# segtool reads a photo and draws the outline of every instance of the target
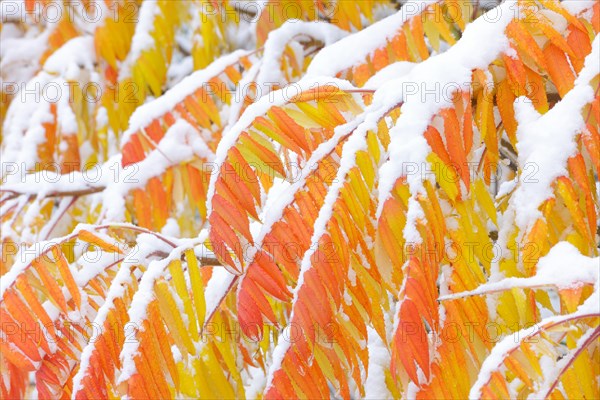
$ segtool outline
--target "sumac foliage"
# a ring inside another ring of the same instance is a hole
[[[600,398],[599,202],[600,132],[600,3],[593,1],[522,0],[505,2],[328,0],[227,1],[25,0],[2,12],[2,185],[0,192],[2,259],[0,266],[0,392],[2,398],[286,398],[554,398]],[[49,6],[61,11],[59,18],[49,19]]]

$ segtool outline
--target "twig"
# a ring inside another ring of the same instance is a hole
[[[58,223],[66,213],[71,206],[75,203],[78,198],[77,197],[73,197],[70,202],[55,219],[52,225],[45,236],[45,240],[47,240],[50,236],[53,231],[56,227]]]
[[[106,229],[124,229],[152,235],[171,246],[171,247],[176,249],[177,245],[164,236],[158,233],[145,228],[130,224],[126,223],[111,223],[107,224],[101,225],[93,227],[95,230]]]
[[[218,303],[208,316],[207,316],[203,325],[203,328],[205,328],[220,307],[223,301],[227,296],[235,285],[240,276],[236,275],[232,280],[226,291],[218,302]]]
[[[585,339],[584,343],[572,353],[570,353],[570,357],[567,363],[561,369],[559,373],[554,381],[552,385],[545,394],[543,398],[549,398],[551,393],[555,389],[559,382],[561,378],[569,367],[571,367],[577,357],[592,343],[600,336],[600,327],[597,327],[593,332],[589,338]]]
[[[201,266],[222,266],[218,259],[214,257],[211,257],[204,256],[200,257],[196,257],[199,262]],[[158,257],[163,259],[168,257],[169,255],[168,253],[158,250],[157,250],[147,255],[150,257]],[[182,253],[181,257],[182,261],[184,259],[184,255]]]
[[[95,187],[89,187],[84,189],[74,190],[61,191],[59,190],[51,191],[43,197],[78,197],[96,193],[103,191],[105,188],[105,186],[97,186]],[[0,193],[11,193],[13,194],[1,200],[0,204],[6,201],[11,200],[20,196],[25,195],[32,197],[36,197],[36,195],[28,193],[22,192],[12,189],[0,189]]]
[[[233,3],[233,9],[240,14],[243,14],[248,16],[252,18],[253,19],[257,17],[257,13],[252,10],[249,10],[245,8],[241,8],[238,3]]]
[[[515,173],[517,170],[518,164],[517,155],[513,152],[511,150],[512,145],[504,139],[501,139],[501,145],[499,149],[500,153],[506,158],[510,161],[510,167]]]

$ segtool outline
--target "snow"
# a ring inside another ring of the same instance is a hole
[[[561,5],[570,13],[574,15],[578,15],[588,9],[592,8],[596,2],[595,0],[562,0]]]
[[[291,46],[295,52],[300,52],[304,49],[293,47],[295,39],[303,36],[316,39],[328,45],[346,36],[348,33],[330,24],[321,22],[308,22],[296,20],[288,20],[281,27],[270,32],[264,45],[263,54],[261,58],[255,62],[238,83],[236,98],[246,95],[251,87],[255,87],[257,97],[271,97],[271,90],[275,87],[285,87],[288,83],[281,71],[281,60],[287,45]],[[245,104],[241,101],[236,101],[231,104],[229,112],[229,126],[233,125],[238,120],[241,109]],[[299,56],[298,63],[303,63]]]
[[[272,382],[275,372],[281,369],[282,363],[286,353],[291,346],[291,340],[280,340],[273,350],[271,358],[271,363],[268,369],[267,377],[267,381],[264,392],[266,393],[272,385]],[[291,326],[287,325],[282,332],[282,337],[286,337],[290,338],[292,333],[290,330]]]
[[[365,62],[366,57],[372,54],[376,50],[384,45],[395,36],[404,23],[413,17],[420,15],[428,5],[438,2],[434,0],[421,0],[417,1],[407,1],[398,12],[376,23],[325,48],[316,55],[308,68],[306,76],[336,76],[339,72]]]
[[[262,59],[262,64],[256,80],[259,86],[266,82],[284,85],[287,83],[281,72],[280,64],[282,56],[287,44],[297,36],[306,36],[323,42],[326,46],[335,42],[348,35],[347,32],[331,24],[323,22],[307,22],[296,20],[288,20],[279,28],[270,32],[264,46],[264,51]]]
[[[567,175],[567,160],[577,151],[576,137],[585,127],[582,111],[583,107],[594,100],[594,90],[591,85],[591,81],[600,69],[600,39],[597,35],[592,44],[592,52],[586,57],[584,67],[575,82],[574,88],[546,114],[540,115],[526,99],[520,98],[515,101],[515,112],[518,123],[517,136],[518,161],[521,168],[528,165],[535,166],[533,175],[524,171],[519,177],[519,184],[512,197],[510,203],[516,213],[516,223],[521,231],[527,231],[537,219],[543,217],[538,208],[545,200],[553,196],[552,184],[560,175]]]
[[[173,87],[177,84],[181,82],[184,78],[190,75],[194,72],[193,62],[193,58],[191,56],[187,56],[178,61],[173,61],[169,67],[167,74],[168,87]]]
[[[127,325],[139,330],[143,329],[143,322],[147,317],[147,309],[150,303],[155,299],[154,290],[155,283],[161,279],[168,270],[169,263],[176,259],[180,259],[183,253],[188,248],[187,244],[172,250],[168,257],[160,260],[154,260],[149,263],[147,268],[142,277],[137,290],[134,294],[128,311],[129,321]],[[134,360],[139,348],[139,340],[126,340],[121,350],[120,357],[122,364],[122,368],[117,383],[125,382],[137,371]]]
[[[208,162],[212,161],[214,155],[195,129],[186,120],[179,120],[170,127],[156,149],[149,153],[145,159],[138,163],[124,168],[120,165],[121,155],[114,156],[105,163],[87,172],[76,171],[61,175],[46,171],[30,174],[24,176],[14,175],[9,176],[3,189],[16,191],[20,193],[35,195],[41,198],[53,192],[80,191],[96,188],[105,188],[101,194],[104,217],[105,221],[123,221],[124,199],[131,190],[137,188],[143,188],[152,177],[159,176],[169,167],[188,160],[194,157],[198,157]]]
[[[2,163],[15,163],[17,168],[26,169],[33,169],[34,163],[38,160],[37,149],[38,145],[45,142],[45,131],[42,124],[52,121],[53,116],[50,112],[49,104],[45,102],[40,103],[36,100],[40,98],[29,95],[29,97],[24,97],[24,101],[12,101],[8,111],[3,126],[2,157]],[[48,74],[42,72],[28,82],[23,90],[26,93],[39,93],[38,89],[45,86],[50,80]],[[19,172],[24,174],[24,170]]]
[[[139,329],[143,328],[143,320],[147,318],[147,307],[154,298],[154,284],[168,275],[168,266],[173,260],[180,259],[185,250],[194,248],[195,254],[199,252],[203,255],[211,253],[202,245],[207,237],[207,230],[202,230],[197,238],[177,240],[177,247],[171,250],[167,258],[151,261],[143,275],[137,290],[134,295],[128,311],[129,319],[129,325]],[[229,273],[223,268],[214,268],[211,278],[206,286],[204,293],[206,304],[206,315],[212,315],[218,307],[222,298],[226,293],[235,276]],[[120,357],[123,363],[121,374],[118,379],[118,383],[127,381],[136,371],[134,359],[139,347],[139,341],[135,340],[125,341]]]
[[[578,278],[582,276],[586,279],[594,275],[594,292],[577,309],[574,313],[548,317],[530,327],[521,330],[505,337],[496,344],[482,365],[477,379],[472,387],[469,395],[470,399],[480,398],[481,390],[489,381],[494,371],[498,370],[509,353],[519,347],[522,342],[539,333],[544,326],[557,324],[590,314],[597,315],[600,311],[600,281],[598,273],[599,257],[591,258],[582,256],[574,246],[564,241],[552,247],[548,255],[540,259],[536,276],[541,281],[558,281],[560,277],[565,281],[562,287],[568,287]],[[547,371],[550,376],[552,371]],[[547,375],[545,370],[543,376]],[[555,273],[559,276],[554,277]],[[565,268],[568,264],[569,268]]]
[[[314,170],[314,166],[323,160],[340,142],[343,136],[354,130],[361,120],[359,116],[353,121],[339,127],[334,130],[334,135],[328,140],[320,144],[313,152],[298,176],[295,181],[291,184],[286,180],[276,181],[268,193],[267,200],[260,215],[262,224],[257,234],[252,233],[255,244],[248,255],[250,264],[256,254],[256,249],[260,248],[265,237],[271,230],[274,224],[282,219],[285,208],[289,206],[294,200],[294,195],[305,186],[306,181]]]
[[[131,268],[136,267],[153,252],[158,248],[164,248],[165,243],[157,239],[155,236],[147,234],[139,234],[136,240],[136,249],[125,257],[121,264],[117,273],[111,284],[106,296],[104,303],[100,307],[92,325],[96,327],[103,327],[109,312],[114,309],[114,301],[124,296],[126,288],[131,284]],[[72,398],[74,399],[78,391],[82,389],[81,382],[87,373],[91,357],[96,349],[96,341],[91,341],[83,348],[80,360],[80,366],[78,371],[73,380],[73,394]],[[85,278],[79,277],[80,280]]]
[[[303,256],[297,286],[294,291],[294,301],[297,300],[296,296],[303,284],[304,280],[304,275],[312,265],[311,258],[318,248],[318,244],[321,238],[326,232],[326,228],[328,223],[332,217],[334,206],[346,181],[346,177],[355,164],[357,152],[367,148],[366,138],[367,130],[377,127],[372,119],[364,122],[358,126],[342,148],[342,155],[340,161],[340,165],[335,178],[325,197],[324,202],[314,223],[314,229],[311,241],[312,245]],[[352,126],[357,124],[362,119],[358,118],[353,121],[336,129],[340,131],[348,130],[348,125]]]
[[[123,145],[128,142],[132,134],[151,123],[155,119],[161,117],[171,110],[188,96],[204,86],[207,90],[207,85],[210,79],[220,74],[228,66],[234,63],[244,56],[250,54],[246,51],[242,50],[238,50],[216,60],[204,69],[199,70],[188,76],[168,91],[158,98],[137,108],[130,118],[128,128],[123,134],[121,144]]]
[[[495,197],[499,199],[508,194],[517,186],[518,182],[518,178],[508,181],[502,182]]]
[[[21,32],[15,24],[4,24],[0,34],[0,39],[3,43],[0,47],[0,72],[2,79],[1,84],[15,83],[19,89],[23,88],[24,84],[30,80],[40,68],[40,58],[47,48],[48,39],[53,31],[52,27],[41,32],[40,33],[36,27],[32,27],[25,32]]]
[[[72,39],[67,42],[57,50],[48,58],[44,64],[44,70],[51,74],[56,74],[61,76],[68,80],[76,79],[80,74],[79,69],[85,69],[92,71],[94,68],[94,63],[96,59],[94,48],[94,42],[92,36],[81,36]]]
[[[346,138],[339,161],[340,166],[317,217],[311,242],[316,244],[324,234],[349,171],[356,166],[356,153],[367,148],[365,136],[390,109],[403,102],[402,114],[390,132],[389,160],[379,169],[378,218],[398,178],[406,175],[411,192],[404,238],[418,243],[421,239],[414,226],[424,215],[416,196],[423,191],[421,176],[404,173],[407,163],[425,165],[430,149],[422,134],[441,109],[451,106],[450,95],[438,102],[424,101],[410,89],[446,87],[456,82],[470,83],[472,69],[485,68],[502,53],[512,54],[503,30],[515,14],[509,1],[487,19],[482,18],[468,26],[458,45],[421,63],[397,62],[385,67],[365,83],[365,87],[375,91],[371,104],[351,121],[336,128],[333,137],[320,145],[301,166],[300,176],[293,182],[281,179],[264,195],[265,201],[259,220],[251,226],[257,249],[307,180],[316,165]],[[54,192],[104,188],[89,199],[102,207],[100,221],[123,220],[125,211],[125,197],[133,188],[143,188],[151,177],[158,176],[171,166],[196,157],[221,166],[242,132],[269,108],[289,102],[286,89],[270,93],[248,107],[238,120],[239,102],[223,108],[223,114],[229,113],[229,122],[215,155],[207,146],[198,128],[181,119],[170,127],[158,145],[143,161],[123,169],[120,154],[97,166],[100,179],[92,182],[82,171],[47,179],[49,172],[24,175],[37,159],[37,146],[46,140],[43,124],[52,120],[47,102],[14,101],[5,119],[2,148],[2,161],[23,164],[21,174],[7,175],[3,190],[13,190],[38,197],[22,216],[24,226],[38,218],[42,198]],[[507,227],[515,222],[525,231],[541,214],[537,207],[552,194],[552,182],[566,172],[566,160],[576,151],[575,137],[584,127],[581,109],[593,99],[592,81],[600,69],[600,40],[597,36],[574,89],[548,113],[541,115],[521,97],[515,104],[518,127],[518,161],[521,166],[534,163],[543,174],[535,175],[536,182],[526,180],[525,173],[499,187],[498,199],[514,190],[509,211],[502,218],[499,243],[506,243]],[[290,21],[270,33],[260,60],[247,72],[238,87],[254,81],[259,84],[288,84],[280,70],[280,59],[288,44],[297,52],[304,36],[320,40],[327,46],[315,56],[304,79],[294,85],[297,90],[313,89],[316,85],[336,85],[343,90],[356,90],[348,82],[331,77],[361,62],[398,33],[404,23],[438,1],[404,1],[401,11],[351,36],[337,27],[321,22]],[[203,230],[197,238],[177,240],[175,250],[152,234],[137,235],[138,248],[124,258],[93,323],[102,327],[117,298],[122,297],[132,282],[131,267],[136,267],[134,279],[141,278],[128,312],[131,326],[141,327],[149,304],[154,298],[155,281],[168,278],[168,264],[192,246],[196,255],[215,256],[203,246],[208,234]],[[70,40],[46,60],[43,70],[30,80],[51,30],[22,34],[11,24],[3,28],[0,68],[4,69],[30,60],[33,67],[24,69],[17,79],[27,83],[30,93],[40,84],[93,81],[96,60],[92,36],[83,36]],[[569,242],[560,242],[539,260],[535,276],[501,278],[496,260],[492,262],[492,280],[472,291],[447,295],[448,281],[440,280],[441,301],[520,287],[555,286],[562,289],[594,284],[596,291],[574,314],[545,318],[542,323],[555,323],[598,310],[599,258],[585,257]],[[139,107],[131,116],[128,129],[121,136],[121,144],[126,144],[132,135],[166,113],[242,57],[254,54],[240,49],[183,79],[193,68],[191,56],[171,65],[167,74],[171,82],[181,81],[160,97]],[[390,398],[383,374],[391,356],[376,332],[368,327],[369,364],[365,384],[367,398]],[[131,50],[120,71],[119,79],[127,78],[142,53],[157,44],[151,34],[160,9],[157,2],[147,1],[142,6]],[[11,269],[0,280],[0,299],[44,248],[75,236],[79,230],[93,228],[82,224],[70,235],[39,243],[20,253]],[[291,344],[283,339],[274,347],[268,372],[249,368],[246,396],[257,396],[270,384]],[[217,266],[205,288],[207,316],[215,312],[237,277]],[[514,334],[499,342],[485,361],[469,397],[475,397],[516,344]],[[72,267],[76,283],[83,287],[102,272],[116,254],[108,254],[93,264],[79,258]],[[78,134],[78,121],[65,97],[59,99],[57,120],[62,134]],[[140,343],[127,341],[121,353],[124,368],[118,382],[125,382],[135,371],[134,359]],[[78,393],[96,347],[93,341],[83,348],[80,367],[73,381],[73,398]],[[316,248],[314,244],[303,256],[298,282],[292,293],[296,302]],[[46,237],[62,228],[53,224],[72,199],[64,198],[56,207],[52,218],[37,236]],[[562,5],[572,13],[584,13],[594,1],[562,1]],[[169,218],[161,233],[167,236],[181,235],[176,219]],[[567,356],[557,363],[541,363],[550,378],[569,360]],[[107,109],[99,106],[95,118],[101,128],[108,125]],[[208,213],[218,177],[213,173],[208,189]],[[538,325],[516,333],[519,339],[539,333]],[[60,313],[49,301],[43,305],[54,320]],[[81,144],[83,159],[94,154],[89,142]],[[164,259],[149,261],[149,255],[158,250],[170,255]],[[404,395],[415,398],[419,388],[410,382]],[[552,12],[545,13],[551,20],[564,25],[565,19]],[[241,38],[252,38],[249,30],[234,32]],[[182,359],[176,346],[171,347],[176,359]],[[69,318],[83,318],[83,314],[70,313]],[[14,201],[25,206],[25,195]],[[107,132],[110,143],[118,134]],[[442,278],[450,276],[444,265]],[[352,269],[348,279],[357,279]],[[590,330],[578,343],[591,336]],[[540,386],[539,394],[549,387]],[[352,298],[344,292],[346,302]]]
[[[367,326],[368,340],[368,346],[369,362],[367,378],[364,385],[366,399],[389,399],[393,398],[387,387],[385,380],[385,371],[389,366],[391,358],[388,350],[386,346],[373,328]]]
[[[80,268],[74,273],[74,280],[78,287],[83,288],[93,279],[104,272],[105,269],[111,265],[119,261],[124,257],[117,253],[106,252],[101,250],[95,250],[89,253],[85,253],[78,259],[74,265],[79,265]],[[119,243],[114,243],[120,247]]]
[[[481,285],[476,289],[471,291],[452,294],[440,297],[440,300],[447,300],[488,293],[509,290],[513,288],[531,288],[549,286],[554,286],[560,289],[578,287],[584,284],[595,284],[599,278],[600,257],[592,258],[582,255],[576,247],[565,241],[555,244],[546,256],[540,258],[537,265],[537,270],[535,276],[524,278],[511,277]]]
[[[399,88],[403,82],[441,82],[442,84],[452,82],[470,82],[471,69],[486,66],[508,47],[508,40],[501,34],[501,41],[496,38],[511,19],[509,13],[505,12],[501,23],[490,23],[477,21],[471,29],[467,28],[462,40],[446,53],[432,58],[413,68],[406,76],[395,81],[396,85],[390,84],[377,91],[373,103],[386,105],[398,103],[402,98]],[[433,104],[414,101],[415,97],[405,99],[400,119],[390,133],[392,137],[389,165],[384,165],[381,184],[383,194],[380,198],[380,207],[397,179],[398,163],[410,161],[422,163],[429,152],[429,147],[422,135],[433,115],[443,108],[444,104]],[[379,114],[373,113],[370,121],[361,126],[361,132],[355,132],[344,146],[342,157],[336,180],[326,195],[325,202],[316,221],[311,242],[316,244],[325,231],[327,222],[331,217],[332,209],[346,174],[354,165],[356,151],[364,147],[364,134],[379,119],[374,116],[382,117],[380,109]],[[220,165],[230,147],[241,131],[257,116],[264,113],[264,107],[273,105],[260,101],[247,109],[239,122],[222,141],[227,144],[218,148],[216,161]],[[277,369],[285,353],[289,347],[289,343],[279,343],[274,352],[273,363],[269,371],[267,388],[271,383],[273,374]],[[311,247],[303,257],[299,278],[293,294],[295,302],[302,286],[304,273],[310,268],[310,257],[315,250]],[[414,221],[423,214],[416,200],[412,199],[409,209],[409,217]],[[320,55],[329,52],[331,48],[341,48],[336,44],[321,51],[315,58],[309,70],[332,75],[331,70],[324,72],[321,66],[312,68]],[[476,48],[482,39],[494,38],[484,51],[474,53],[471,49]],[[409,181],[413,193],[419,192],[421,181],[413,177]],[[346,51],[343,58],[329,53],[327,61],[343,59],[352,52]],[[214,191],[215,177],[212,177],[209,192],[209,199]],[[418,239],[418,234],[407,233],[408,240]],[[359,47],[353,40],[353,48]],[[307,82],[308,77],[299,82]],[[270,221],[265,221],[265,225],[269,225]],[[271,215],[275,220],[278,215]]]
[[[419,64],[406,61],[400,61],[391,64],[383,68],[374,75],[365,83],[364,87],[370,89],[379,89],[387,84],[390,80],[397,79],[410,73],[414,67]]]
[[[184,120],[179,120],[170,127],[156,149],[149,153],[145,159],[133,165],[121,168],[120,157],[108,162],[109,168],[117,166],[119,170],[118,177],[123,179],[111,181],[109,177],[114,177],[114,171],[108,171],[102,175],[106,180],[106,188],[103,193],[103,209],[106,213],[105,220],[122,220],[121,216],[124,209],[124,198],[132,189],[144,187],[151,178],[159,176],[169,167],[191,159],[196,156],[207,161],[212,161],[213,154],[201,138],[195,128]]]
[[[229,150],[236,145],[238,139],[241,134],[256,118],[265,114],[272,106],[281,106],[289,102],[289,97],[284,88],[262,97],[257,101],[248,106],[236,123],[225,131],[216,151],[214,162],[215,166],[215,170],[219,171],[222,165],[225,161]],[[350,90],[355,88],[346,81],[329,77],[314,77],[312,78],[305,78],[294,84],[297,90],[302,91],[313,89],[318,86],[335,85],[341,90]],[[210,215],[212,208],[211,200],[215,193],[215,187],[219,174],[212,174],[209,185],[208,194],[207,214]]]
[[[57,117],[61,134],[73,134],[78,132],[78,126],[76,117],[71,107],[74,99],[71,93],[80,90],[89,82],[98,80],[94,70],[94,64],[96,60],[93,44],[93,39],[89,37],[78,37],[68,41],[51,55],[44,64],[44,69],[22,87],[10,105],[3,125],[2,158],[3,164],[16,163],[19,173],[8,177],[8,180],[20,180],[26,171],[34,169],[39,160],[37,149],[39,145],[46,142],[44,123],[52,122],[54,117],[50,111],[50,102],[57,101]]]
[[[218,307],[224,295],[225,296],[230,285],[236,277],[236,276],[230,273],[224,268],[214,268],[210,279],[206,286],[204,294],[206,299],[206,315],[211,315]]]
[[[458,89],[457,84],[468,84],[471,80],[471,71],[477,68],[484,69],[501,54],[509,49],[509,42],[503,32],[514,15],[510,8],[514,6],[510,2],[501,4],[498,10],[490,11],[494,13],[494,19],[480,18],[467,26],[461,39],[445,53],[431,57],[413,68],[405,77],[390,82],[379,90],[387,94],[388,102],[392,104],[403,102],[400,116],[395,125],[390,131],[389,159],[380,169],[379,199],[377,217],[380,217],[385,203],[396,182],[403,174],[406,165],[427,165],[426,158],[431,151],[423,135],[432,118],[443,109],[452,105],[450,93]],[[420,236],[415,227],[416,220],[423,214],[421,208],[415,197],[424,190],[420,173],[405,175],[412,196],[409,202],[408,218],[404,233],[406,240],[413,242],[420,242]],[[421,91],[434,88],[450,88],[444,96],[438,96],[437,101],[427,101],[423,99]],[[410,88],[418,88],[418,96],[406,91]]]
[[[518,348],[522,342],[528,340],[542,331],[544,326],[559,324],[583,316],[600,313],[600,301],[599,290],[600,282],[596,281],[595,291],[574,313],[563,315],[548,317],[530,327],[506,336],[499,342],[494,347],[481,366],[478,377],[471,389],[469,395],[469,399],[479,399],[481,396],[481,390],[489,381],[493,373],[498,370],[510,352]],[[544,371],[542,375],[546,376],[546,372],[553,373],[550,371]]]
[[[248,370],[249,370],[250,379],[246,382],[248,382],[244,387],[245,395],[247,399],[260,398],[266,383],[266,378],[265,373],[262,368],[249,366]]]
[[[568,355],[561,358],[556,362],[546,355],[543,359],[549,359],[547,365],[540,363],[544,372],[544,379],[539,386],[536,391],[528,396],[528,399],[534,400],[541,398],[548,398],[550,393],[547,392],[551,389],[551,386],[559,377],[560,372],[573,361],[574,358],[577,357],[577,349],[581,349],[585,344],[585,342],[591,340],[598,332],[598,328],[595,329],[591,328],[578,339],[573,351],[571,351]]]
[[[70,105],[69,96],[61,96],[57,104],[57,118],[58,128],[63,135],[76,135],[78,131],[78,127],[77,118]],[[67,142],[61,141],[59,145],[61,151],[66,151]],[[62,81],[66,84],[68,82]]]
[[[141,4],[138,15],[134,35],[131,42],[131,48],[125,59],[120,67],[118,80],[123,81],[131,76],[132,68],[144,51],[150,49],[155,45],[155,41],[152,35],[154,28],[155,17],[161,13],[158,1],[146,1]]]
[[[52,246],[59,244],[76,236],[75,232],[63,237],[39,242],[27,248],[20,248],[18,253],[15,257],[15,262],[9,271],[4,274],[0,280],[0,298],[3,298],[5,291],[9,289],[15,282],[18,277],[23,273],[24,273],[34,260],[36,258],[50,250]]]
[[[164,235],[175,237],[179,237],[180,235],[180,229],[176,219],[174,218],[168,218],[166,222],[164,227],[162,228],[161,233]]]
[[[393,64],[374,77],[372,83],[380,87],[375,94],[372,106],[367,109],[370,114],[370,124],[361,129],[369,128],[394,105],[403,100],[401,91],[405,83],[421,83],[442,82],[442,87],[449,82],[469,82],[472,68],[487,66],[503,50],[508,49],[508,41],[502,34],[503,40],[493,40],[496,46],[489,46],[485,51],[474,54],[471,49],[482,36],[492,37],[502,31],[510,19],[506,11],[502,25],[477,21],[479,28],[471,29],[467,28],[463,37],[448,53],[434,57],[416,66],[408,65],[403,63]],[[432,117],[445,104],[421,102],[419,98],[410,97],[405,100],[400,119],[395,127],[390,132],[393,138],[399,138],[391,143],[390,160],[382,169],[382,191],[386,197],[397,177],[396,172],[400,170],[398,163],[415,161],[422,165],[429,151],[429,147],[422,135]],[[383,32],[389,32],[389,25],[397,24],[406,18],[402,11],[362,31],[325,48],[316,56],[307,73],[307,77],[317,73],[334,75],[316,60],[324,53],[328,61],[346,59],[350,53],[357,53],[356,37],[378,25]],[[334,192],[328,193],[328,197],[315,226],[315,238],[320,237],[324,224],[329,218],[327,211],[338,194]],[[409,220],[414,222],[424,214],[415,198],[410,199]],[[382,86],[384,78],[400,72],[405,75]],[[341,167],[342,171],[337,178],[343,177],[352,166],[354,161],[348,158],[349,164]],[[420,176],[413,176],[410,180],[416,189],[421,189]],[[416,232],[406,231],[407,240],[420,241]],[[354,138],[361,135],[355,132],[349,142],[360,140]],[[280,214],[271,214],[274,220],[279,220]],[[411,137],[407,138],[403,131],[408,131]],[[352,43],[353,51],[346,47]],[[265,226],[269,226],[269,221],[265,221]],[[380,195],[380,208],[383,203]],[[217,160],[220,158],[217,149]],[[306,77],[301,82],[308,81]],[[460,64],[473,64],[467,66]],[[331,66],[331,62],[326,65]]]
[[[40,229],[38,237],[45,240],[50,238],[53,232],[60,232],[63,230],[69,229],[71,224],[70,218],[66,218],[65,215],[61,220],[61,215],[67,210],[73,200],[70,198],[63,198],[58,202],[58,206],[56,211],[46,225],[45,225]]]
[[[347,174],[355,165],[356,152],[366,147],[366,132],[375,127],[376,119],[370,114],[371,119],[364,121],[359,117],[348,123],[335,128],[334,137],[320,146],[313,154],[307,165],[310,166],[314,165],[313,158],[321,159],[328,152],[320,153],[329,146],[337,145],[342,135],[354,131],[354,133],[343,146],[340,164],[336,177],[327,193],[314,225],[314,230],[311,239],[312,244],[304,255],[301,264],[299,276],[296,286],[293,291],[292,305],[298,301],[299,293],[304,283],[304,275],[312,267],[311,258],[318,248],[317,244],[326,231],[326,226],[332,215],[334,205],[344,184]],[[290,343],[286,341],[280,341],[275,348],[273,354],[273,361],[269,371],[267,382],[267,389],[272,383],[273,375],[280,367],[286,352],[290,347]],[[284,197],[278,209],[283,212],[286,202],[290,202],[295,191],[288,190],[288,198]],[[264,223],[268,227],[275,222],[278,216],[276,212],[275,215],[270,215],[271,220]],[[294,310],[292,310],[289,321],[294,321]],[[292,185],[291,190],[296,185]]]

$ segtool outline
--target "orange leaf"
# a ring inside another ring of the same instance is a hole
[[[78,237],[82,240],[95,245],[104,250],[110,252],[116,253],[123,254],[123,252],[118,245],[112,244],[107,242],[101,238],[86,230],[81,229],[78,233]]]
[[[470,186],[470,181],[469,172],[466,155],[463,146],[463,139],[461,136],[459,121],[456,112],[454,108],[449,108],[442,110],[441,114],[444,120],[444,131],[449,155],[467,188]]]
[[[58,285],[55,279],[49,273],[46,266],[36,259],[32,263],[39,275],[45,287],[49,291],[50,299],[65,313],[67,313],[67,305],[61,289]]]
[[[545,56],[548,68],[548,72],[552,81],[556,87],[561,97],[564,97],[568,91],[572,89],[574,85],[575,76],[571,68],[564,52],[559,48],[550,42],[544,49],[544,56]]]
[[[417,363],[428,380],[430,374],[429,357],[429,352],[427,334],[419,315],[418,311],[413,302],[409,299],[405,299],[400,307],[398,327],[395,334],[391,370],[394,376],[396,372],[395,364],[398,357],[411,380],[418,385],[420,381],[417,372]]]
[[[52,251],[53,256],[55,260],[62,278],[72,297],[78,309],[81,308],[81,297],[79,289],[71,273],[67,260],[57,246],[53,246]]]

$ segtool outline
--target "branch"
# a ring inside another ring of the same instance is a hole
[[[238,3],[233,3],[233,9],[240,14],[243,14],[248,16],[253,20],[257,17],[257,13],[252,10],[240,7]]]
[[[229,284],[229,285],[217,303],[215,307],[206,318],[203,327],[203,329],[205,329],[217,311],[220,307],[224,300],[231,291],[235,285],[239,278],[239,274],[233,277],[233,278]]]
[[[556,326],[567,323],[574,323],[586,318],[596,318],[600,317],[600,313],[575,312],[575,313],[546,318],[538,323],[534,323],[532,326],[513,333],[506,336],[492,348],[490,353],[483,363],[480,369],[477,380],[471,388],[468,398],[481,398],[481,389],[489,384],[493,374],[505,361],[511,357],[514,352],[521,348],[522,343],[530,342],[533,337],[541,335]]]
[[[131,224],[127,223],[106,223],[108,224],[98,225],[92,228],[96,230],[105,229],[122,229],[129,230],[152,235],[156,237],[160,240],[171,246],[172,248],[176,248],[177,246],[175,243],[159,233],[152,231],[148,229]]]
[[[585,338],[583,343],[573,352],[569,353],[567,360],[564,365],[560,370],[558,374],[554,380],[550,388],[548,389],[543,397],[545,399],[550,397],[550,395],[554,390],[558,384],[561,378],[564,374],[572,365],[577,357],[592,343],[600,336],[600,327],[596,327],[589,337]]]
[[[78,197],[101,192],[107,187],[103,186],[98,186],[96,187],[90,187],[82,189],[74,190],[67,190],[63,191],[59,190],[55,190],[51,191],[44,195],[44,197]],[[22,196],[27,196],[30,198],[36,197],[37,195],[13,189],[0,189],[0,193],[12,193],[9,196],[1,200],[0,204],[5,202],[16,198]]]
[[[450,294],[438,297],[437,301],[440,302],[455,300],[469,297],[493,294],[515,289],[529,289],[534,290],[548,288],[554,288],[560,290],[564,288],[559,283],[555,282],[547,282],[543,283],[527,285],[526,283],[520,285],[518,283],[508,286],[496,285],[493,283],[484,284],[480,286],[475,290]],[[507,284],[504,282],[512,279],[515,283],[519,280],[524,281],[529,278],[508,278],[494,283]],[[584,286],[587,285],[594,285],[594,282],[577,282]]]
[[[203,256],[201,257],[196,257],[202,267],[209,266],[222,266],[221,262],[215,257]],[[169,255],[168,253],[158,250],[157,250],[147,255],[150,257],[154,256],[163,259],[167,258]],[[182,262],[184,260],[184,256],[182,253],[181,258]],[[185,271],[187,268],[182,269]]]
[[[505,140],[506,139],[501,139],[501,145],[499,148],[499,153],[510,161],[509,167],[516,173],[519,165],[518,161],[518,157],[512,149],[512,144]]]

